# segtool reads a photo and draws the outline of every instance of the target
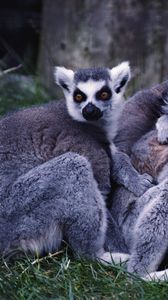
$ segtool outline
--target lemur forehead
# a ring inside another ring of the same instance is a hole
[[[102,87],[106,85],[106,84],[105,80],[102,80],[96,81],[92,79],[89,79],[89,80],[85,82],[81,81],[79,81],[76,85],[76,87],[86,95],[89,97],[91,96],[92,97],[96,92],[100,91]]]
[[[103,68],[99,67],[101,68],[90,68],[80,69],[76,71],[74,75],[74,79],[75,83],[83,82],[87,82],[90,78],[91,79],[95,81],[102,81],[102,80],[106,81],[110,79],[110,74],[107,68]]]

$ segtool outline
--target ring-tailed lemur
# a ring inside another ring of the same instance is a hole
[[[42,255],[46,253],[56,251],[60,246],[63,237],[68,242],[75,253],[111,261],[111,255],[103,250],[107,224],[107,209],[102,194],[107,194],[111,191],[110,172],[110,159],[106,151],[107,141],[101,129],[92,125],[74,121],[69,115],[64,99],[43,105],[21,110],[8,115],[0,119],[0,239],[0,253],[2,254],[16,248],[26,251],[30,251]],[[112,230],[115,240],[115,222]],[[117,259],[117,254],[112,258]]]
[[[157,183],[157,186],[149,190],[142,198],[142,203],[144,202],[143,208],[136,222],[134,230],[134,236],[130,261],[127,270],[136,272],[142,275],[147,275],[146,280],[168,280],[167,273],[168,275],[168,270],[158,272],[159,266],[163,267],[167,267],[168,251],[168,207],[167,203],[168,195],[168,123],[168,111],[167,96],[168,90],[163,96],[164,104],[162,110],[163,115],[156,121],[156,130],[152,130],[139,140],[134,146],[132,150],[132,161],[134,165],[140,173],[146,171],[153,177]],[[166,264],[162,263],[165,259]]]
[[[115,219],[125,240],[126,245],[130,254],[130,259],[128,265],[128,271],[135,272],[144,277],[145,280],[167,280],[168,270],[158,272],[158,269],[164,257],[167,256],[168,244],[168,207],[167,203],[168,191],[168,146],[166,145],[168,136],[167,111],[168,106],[165,103],[165,96],[168,92],[168,81],[148,90],[146,90],[138,93],[125,103],[120,122],[116,142],[117,146],[123,151],[131,155],[131,161],[140,173],[147,172],[159,183],[150,189],[139,198],[134,195],[124,188],[120,186],[114,193],[111,211],[112,215]],[[107,242],[107,248],[110,248],[110,238]],[[131,115],[131,119],[126,118]],[[156,125],[157,130],[154,130]]]
[[[56,67],[55,74],[56,82],[63,90],[66,100],[68,111],[73,120],[90,124],[93,124],[102,129],[110,144],[112,163],[112,174],[113,180],[123,185],[138,196],[142,194],[151,186],[152,178],[147,174],[140,175],[133,167],[131,164],[128,156],[122,152],[118,151],[113,141],[116,135],[119,117],[122,111],[124,101],[123,100],[123,95],[127,84],[130,79],[130,68],[128,62],[124,62],[111,69],[105,68],[98,68],[80,69],[74,72],[63,67]]]

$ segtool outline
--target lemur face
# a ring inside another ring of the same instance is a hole
[[[87,122],[94,122],[99,120],[108,118],[113,107],[120,103],[122,101],[123,95],[126,85],[130,78],[130,68],[128,62],[124,62],[119,65],[111,69],[105,68],[98,68],[80,69],[74,72],[63,67],[56,67],[55,72],[55,76],[57,84],[60,85],[63,90],[66,100],[68,111],[72,118],[78,121]]]

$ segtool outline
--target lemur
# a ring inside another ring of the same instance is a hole
[[[167,258],[168,242],[168,207],[167,203],[168,191],[168,148],[167,144],[168,140],[168,113],[167,97],[168,91],[168,81],[147,90],[138,93],[125,103],[121,117],[117,136],[115,142],[119,149],[130,155],[131,161],[135,168],[141,173],[148,172],[155,180],[158,184],[151,188],[139,198],[127,190],[123,187],[119,187],[114,193],[111,212],[119,227],[121,235],[124,237],[126,246],[128,247],[127,252],[130,253],[130,259],[128,265],[128,272],[135,272],[144,277],[145,280],[165,280],[168,274],[168,270],[158,272],[159,268],[163,267],[163,258]],[[110,247],[110,238],[107,242],[108,249]],[[130,119],[126,118],[131,115]]]
[[[5,254],[16,248],[25,251],[29,251],[42,255],[46,253],[56,251],[60,246],[63,238],[67,241],[76,254],[84,255],[88,257],[111,261],[111,255],[103,249],[106,233],[108,212],[103,197],[111,191],[111,183],[110,179],[111,165],[110,158],[106,150],[107,146],[107,139],[101,128],[89,123],[75,121],[69,115],[65,101],[61,100],[39,106],[23,109],[0,118],[0,246],[0,253]],[[92,75],[99,79],[103,75],[109,77],[108,69],[94,69]],[[118,231],[114,222],[113,233]],[[119,259],[116,253],[113,258]],[[75,74],[80,76],[81,71]],[[114,219],[110,216],[112,224]],[[83,75],[88,71],[83,71]]]
[[[64,93],[69,114],[75,122],[83,123],[96,126],[102,130],[102,134],[107,138],[111,152],[112,166],[112,179],[123,185],[138,196],[144,193],[148,188],[152,186],[152,177],[145,173],[141,175],[135,170],[131,164],[128,156],[120,151],[118,151],[114,143],[114,139],[117,133],[118,121],[123,108],[124,100],[123,95],[128,82],[130,79],[130,68],[128,62],[124,62],[111,69],[105,68],[98,68],[80,69],[75,72],[63,67],[56,67],[55,72],[55,78],[57,83],[62,89]],[[94,130],[91,126],[89,130]]]
[[[133,146],[132,151],[131,160],[136,169],[140,172],[148,172],[154,178],[157,183],[156,187],[149,189],[139,200],[143,206],[141,204],[141,211],[137,219],[133,233],[133,241],[130,261],[128,265],[128,270],[131,272],[136,272],[142,275],[146,275],[146,280],[168,280],[168,270],[158,272],[158,270],[167,267],[168,257],[168,206],[167,202],[168,198],[168,114],[167,116],[168,109],[168,105],[163,105],[163,114],[156,123],[156,128],[145,135]]]

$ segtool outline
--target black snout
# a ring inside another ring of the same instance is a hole
[[[93,104],[91,103],[89,103],[83,108],[82,113],[83,117],[88,121],[96,121],[102,117],[103,113],[100,109]]]

